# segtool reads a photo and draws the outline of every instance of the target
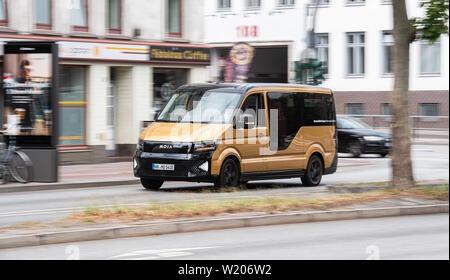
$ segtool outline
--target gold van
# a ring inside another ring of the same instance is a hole
[[[162,111],[148,127],[141,133],[134,159],[134,174],[141,179],[142,185],[148,189],[158,190],[165,181],[211,182],[218,186],[233,186],[253,180],[262,180],[299,177],[305,186],[316,186],[320,184],[323,175],[335,173],[337,168],[337,138],[335,105],[333,94],[330,89],[293,84],[193,84],[180,87]]]

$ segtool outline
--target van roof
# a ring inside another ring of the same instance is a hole
[[[200,88],[205,90],[221,88],[230,88],[235,89],[244,93],[245,93],[252,89],[260,87],[283,87],[304,88],[319,89],[323,90],[327,90],[332,91],[327,88],[309,85],[299,84],[277,83],[244,83],[240,84],[234,83],[195,83],[193,84],[188,84],[180,87],[179,89],[185,90],[194,89],[200,89]]]

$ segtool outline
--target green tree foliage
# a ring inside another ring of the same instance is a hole
[[[426,9],[426,13],[424,18],[414,18],[410,21],[416,34],[421,34],[418,36],[414,36],[413,39],[418,39],[427,40],[433,43],[437,41],[441,34],[449,34],[449,0],[428,0],[421,3],[420,5]]]

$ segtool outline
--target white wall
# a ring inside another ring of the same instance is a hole
[[[392,8],[391,4],[384,4],[382,0],[367,0],[365,5],[347,5],[345,0],[330,0],[330,4],[319,8],[317,16],[316,33],[329,33],[329,74],[324,86],[329,87],[336,91],[390,91],[393,87],[393,76],[383,75],[383,64],[382,31],[393,29]],[[233,7],[228,11],[217,11],[217,1],[205,1],[205,42],[215,46],[229,46],[236,42],[245,41],[255,46],[262,45],[277,45],[281,42],[288,42],[290,59],[289,64],[291,82],[294,77],[292,66],[293,61],[299,60],[301,53],[305,47],[306,30],[308,26],[306,19],[306,5],[309,1],[296,1],[295,9],[287,8],[279,8],[275,6],[276,0],[263,0],[261,9],[254,11],[247,11],[244,5],[244,1],[232,1]],[[448,43],[448,36],[441,36],[441,74],[437,76],[420,76],[419,69],[420,47],[418,42],[411,44],[411,90],[448,90],[449,86]],[[348,77],[346,71],[346,32],[365,32],[366,38],[365,73],[364,77]],[[258,25],[259,33],[257,37],[239,37],[236,31],[237,26]],[[425,13],[419,6],[419,0],[407,0],[409,18],[421,16]],[[212,77],[218,73],[213,61]]]
[[[393,30],[392,9],[391,4],[383,4],[381,0],[366,1],[366,5],[347,6],[344,0],[331,0],[330,5],[320,8],[318,13],[316,33],[329,33],[330,59],[329,66],[330,74],[324,85],[338,91],[389,91],[393,89],[393,75],[383,75],[383,66],[382,31]],[[430,77],[420,76],[419,70],[420,64],[420,50],[418,42],[413,43],[411,47],[410,76],[410,90],[439,90],[448,89],[448,36],[442,36],[441,47],[441,75]],[[346,47],[346,32],[365,32],[366,39],[365,56],[366,69],[364,77],[348,77],[346,73],[347,62]],[[421,16],[423,11],[415,0],[407,0],[409,17]]]
[[[106,38],[133,39],[149,41],[155,41],[168,40],[166,33],[166,0],[122,0],[122,35],[107,34],[107,0],[88,0],[88,5],[89,9],[88,14],[89,31],[85,33],[73,31],[71,24],[71,6],[72,0],[52,0],[52,30],[36,30],[33,21],[33,0],[8,0],[8,27],[2,29],[8,29],[23,34],[79,35],[83,35],[89,37]],[[203,4],[204,0],[183,0],[182,18],[183,36],[179,39],[169,39],[174,41],[199,43],[203,41]],[[141,30],[141,36],[137,38],[133,38],[135,28]]]

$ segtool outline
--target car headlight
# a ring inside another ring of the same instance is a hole
[[[143,151],[144,147],[144,140],[141,139],[140,138],[136,147],[136,150],[139,151]]]
[[[384,138],[376,136],[364,136],[363,139],[367,141],[383,141],[384,139]]]
[[[194,143],[194,152],[215,151],[218,145],[218,142],[214,141],[203,141],[205,142]]]

